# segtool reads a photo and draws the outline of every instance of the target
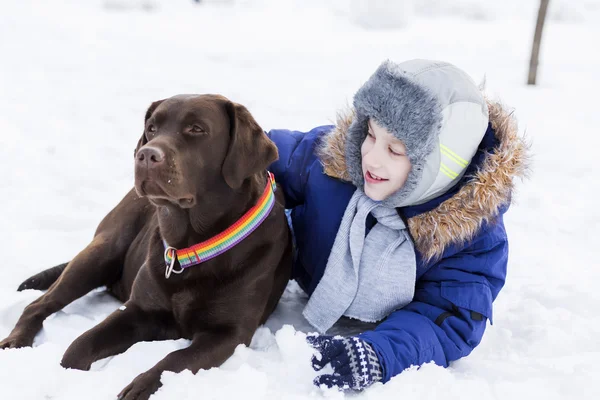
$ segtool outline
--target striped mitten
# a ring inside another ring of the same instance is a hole
[[[316,386],[325,385],[330,388],[336,387],[342,390],[361,390],[382,379],[382,369],[377,355],[368,343],[357,337],[349,337],[318,335],[308,335],[307,340],[318,352],[312,359],[313,368],[317,371],[321,370],[325,365],[331,364],[334,374],[324,374],[317,377],[314,381]]]

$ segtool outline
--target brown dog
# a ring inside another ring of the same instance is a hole
[[[226,230],[254,207],[269,185],[266,169],[277,157],[277,150],[245,107],[216,95],[181,95],[153,103],[146,113],[144,132],[135,150],[135,188],[101,222],[91,243],[70,262],[50,269],[26,280],[19,288],[50,289],[27,307],[10,335],[0,343],[1,348],[30,346],[44,319],[93,289],[104,285],[126,305],[74,341],[67,350],[61,362],[64,367],[88,370],[94,361],[123,352],[136,342],[183,338],[192,340],[190,347],[169,354],[155,366],[139,376],[119,394],[119,398],[130,400],[146,399],[160,387],[160,375],[165,370],[177,372],[188,369],[193,372],[221,365],[240,343],[249,344],[256,329],[273,311],[289,279],[291,268],[291,240],[284,212],[282,191],[275,191],[275,204],[266,218],[251,234],[227,251],[207,261],[166,277],[165,245],[181,249],[203,242]],[[176,262],[173,270],[180,271],[180,264]]]

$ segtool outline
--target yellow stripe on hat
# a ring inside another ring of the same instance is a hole
[[[446,146],[442,144],[440,144],[441,150],[441,152],[453,161],[464,168],[466,168],[467,167],[469,163],[454,152]]]
[[[458,174],[450,169],[450,168],[443,163],[441,163],[440,170],[443,173],[451,179],[454,180],[457,176],[458,178]]]

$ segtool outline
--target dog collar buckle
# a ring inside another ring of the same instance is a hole
[[[179,270],[174,270],[174,265],[177,258],[176,249],[170,246],[166,246],[165,252],[164,253],[164,257],[166,265],[165,276],[168,280],[172,272],[173,273],[180,274],[185,270],[181,266]]]

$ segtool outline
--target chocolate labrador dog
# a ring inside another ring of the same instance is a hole
[[[274,309],[287,284],[291,269],[291,237],[284,212],[282,190],[277,191],[266,169],[278,156],[277,150],[246,108],[219,95],[180,95],[153,103],[146,112],[144,132],[135,151],[135,187],[101,222],[91,243],[70,262],[47,270],[26,280],[20,288],[49,289],[40,298],[27,306],[10,335],[0,343],[1,348],[30,347],[45,318],[97,287],[104,286],[125,304],[101,323],[76,339],[66,351],[61,362],[63,367],[88,370],[94,361],[123,352],[136,342],[184,338],[191,340],[190,347],[169,354],[154,367],[140,375],[118,395],[121,400],[145,400],[160,387],[161,373],[166,370],[176,372],[188,369],[193,372],[218,366],[231,356],[239,343],[249,344],[257,327],[265,321]]]

